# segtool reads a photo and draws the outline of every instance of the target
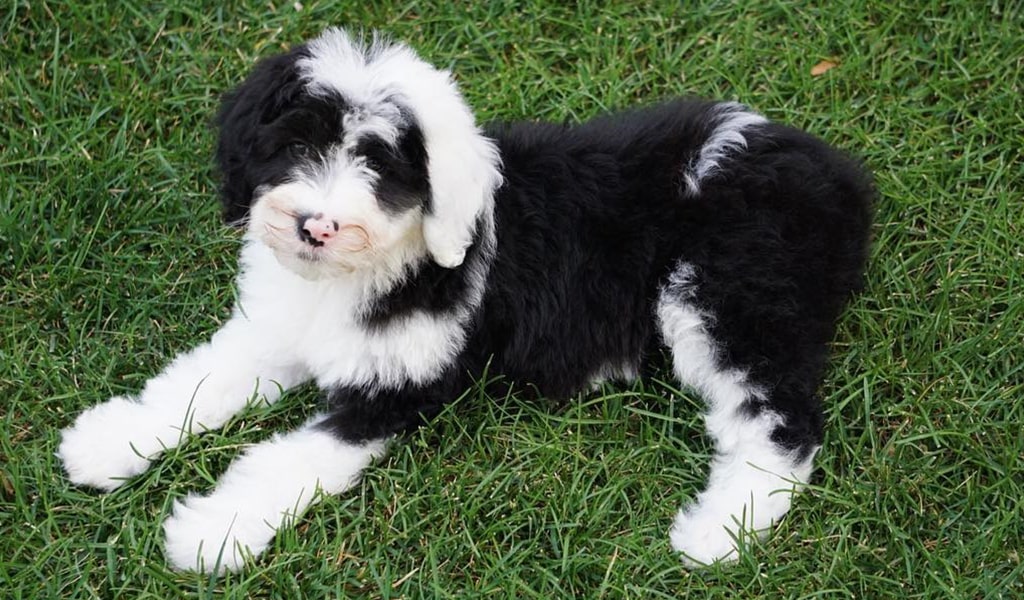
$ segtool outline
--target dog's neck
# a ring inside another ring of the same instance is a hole
[[[398,277],[390,279],[387,286],[376,286],[366,295],[360,311],[362,317],[370,326],[379,326],[418,311],[447,316],[464,322],[479,308],[496,249],[496,239],[493,208],[489,205],[477,220],[477,225],[472,244],[467,248],[465,261],[455,268],[446,268],[434,263],[426,254],[408,264]]]

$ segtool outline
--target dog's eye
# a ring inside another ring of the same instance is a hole
[[[302,142],[293,142],[286,147],[287,151],[294,156],[304,158],[311,156],[313,150],[308,145]]]

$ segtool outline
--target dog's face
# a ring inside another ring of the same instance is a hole
[[[330,30],[318,39],[287,54],[264,60],[238,89],[226,96],[218,120],[220,135],[217,151],[226,219],[246,225],[248,239],[268,245],[283,265],[308,278],[332,277],[361,270],[383,269],[394,272],[429,255],[442,266],[458,267],[474,234],[473,228],[481,211],[490,209],[492,195],[500,180],[497,154],[492,143],[481,135],[469,110],[446,73],[433,69],[404,46],[362,45],[338,30]]]
[[[246,176],[241,197],[250,201],[247,224],[249,232],[272,249],[281,263],[304,276],[319,277],[377,266],[381,262],[403,263],[425,254],[422,232],[423,213],[430,210],[430,186],[422,131],[411,112],[394,99],[384,99],[371,105],[354,105],[339,93],[330,90],[313,93],[301,86],[276,110],[263,114],[243,166]]]

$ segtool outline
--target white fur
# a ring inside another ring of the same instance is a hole
[[[362,328],[358,313],[382,283],[372,270],[323,279],[307,279],[282,264],[269,247],[254,237],[248,238],[242,252],[238,305],[231,320],[206,344],[180,356],[147,384],[137,401],[118,397],[84,412],[64,434],[59,454],[73,482],[110,490],[149,467],[149,460],[192,434],[219,427],[255,396],[272,403],[283,390],[312,378],[322,386],[348,385],[372,389],[392,388],[408,381],[425,383],[438,375],[463,347],[465,321],[482,298],[488,259],[471,266],[474,277],[465,305],[443,318],[414,313],[402,322],[379,330]],[[248,555],[257,555],[265,549],[279,526],[308,507],[318,484],[326,493],[338,493],[350,486],[359,472],[384,451],[381,442],[362,446],[347,445],[326,432],[310,427],[256,446],[230,467],[209,497],[192,496],[177,506],[165,526],[168,559],[176,568],[213,570],[220,560],[220,568],[238,570]],[[484,257],[493,252],[493,229],[485,220]]]
[[[713,459],[708,484],[693,503],[678,512],[669,534],[673,549],[682,553],[683,564],[692,567],[736,559],[737,546],[743,543],[744,536],[765,537],[770,531],[771,526],[789,511],[794,493],[799,492],[808,480],[813,470],[813,455],[798,464],[792,457],[780,452],[768,437],[773,424],[755,421],[743,428],[750,439],[726,452],[718,451]]]
[[[717,349],[705,326],[708,317],[689,303],[696,293],[692,283],[694,272],[690,265],[682,264],[674,273],[659,301],[658,316],[663,338],[672,351],[674,369],[680,381],[698,391],[707,402],[706,427],[716,446],[707,487],[693,503],[679,512],[669,534],[673,548],[682,553],[684,562],[691,566],[736,558],[737,543],[746,535],[764,535],[790,508],[792,492],[808,481],[812,468],[812,457],[800,462],[771,441],[771,432],[784,422],[778,414],[765,410],[753,419],[744,413],[743,406],[747,401],[763,397],[763,392],[748,383],[744,372],[718,368]]]
[[[58,453],[72,482],[111,491],[123,484],[125,479],[144,471],[151,460],[167,449],[175,447],[188,435],[219,427],[254,399],[274,402],[283,391],[308,379],[309,375],[305,369],[280,354],[273,342],[241,314],[236,313],[232,320],[207,343],[178,357],[158,376],[149,381],[137,398],[115,397],[82,413],[71,427],[64,430]]]
[[[57,452],[71,481],[78,485],[85,485],[109,491],[121,486],[126,479],[146,471],[150,460],[167,448],[176,446],[182,434],[182,418],[175,426],[157,416],[156,409],[142,405],[130,398],[114,397],[104,403],[94,406],[80,414],[73,425],[62,432],[62,440]]]
[[[482,297],[488,259],[472,265],[474,276],[466,302],[460,309],[442,317],[416,313],[401,322],[381,329],[365,329],[358,320],[365,301],[383,285],[375,271],[353,273],[338,278],[308,279],[283,266],[269,246],[250,238],[242,250],[239,282],[239,303],[231,320],[207,343],[176,358],[161,374],[149,381],[137,399],[115,397],[82,413],[71,427],[66,429],[58,452],[73,483],[111,490],[123,484],[125,479],[145,471],[151,460],[167,449],[177,446],[187,435],[218,428],[255,398],[273,403],[282,391],[314,378],[320,386],[349,385],[370,390],[396,388],[404,382],[429,383],[455,358],[465,342],[465,322]],[[493,230],[485,238],[484,255],[493,251]]]
[[[172,566],[178,569],[197,569],[208,572],[240,569],[248,556],[258,555],[266,549],[279,527],[286,525],[302,515],[321,491],[325,494],[337,494],[349,489],[372,460],[384,454],[385,444],[380,441],[363,445],[346,444],[311,424],[301,429],[251,447],[221,476],[214,491],[206,496],[190,495],[185,501],[175,503],[173,513],[165,522],[166,554]]]
[[[494,192],[501,183],[500,158],[494,143],[483,135],[475,123],[474,115],[459,93],[450,73],[436,69],[421,59],[406,45],[376,40],[366,46],[339,29],[329,29],[309,44],[310,56],[297,62],[311,92],[331,90],[341,94],[352,103],[370,108],[393,103],[396,99],[413,112],[424,135],[425,148],[430,159],[428,169],[432,192],[432,206],[423,219],[423,236],[426,246],[436,263],[449,268],[460,265],[473,238],[478,218],[490,209]]]
[[[446,367],[462,348],[465,341],[464,322],[470,309],[441,317],[415,313],[398,323],[379,329],[366,329],[358,319],[362,309],[379,284],[369,273],[356,272],[344,277],[310,280],[298,276],[280,264],[266,247],[258,243],[250,243],[244,248],[241,259],[243,273],[239,279],[241,309],[278,343],[278,351],[301,364],[321,386],[346,385],[370,389],[393,388],[406,381],[428,383]],[[482,294],[483,281],[476,283]]]
[[[403,276],[407,267],[426,253],[420,226],[421,216],[416,209],[399,215],[389,215],[380,209],[371,187],[373,175],[365,173],[360,167],[347,160],[340,150],[325,166],[312,173],[305,173],[294,181],[261,191],[261,195],[251,208],[247,236],[272,248],[278,260],[292,271],[310,279],[335,278],[358,270],[374,274],[377,289],[385,289]],[[357,227],[365,233],[366,247],[353,249],[331,244],[314,249],[296,235],[296,214],[321,214],[325,219],[337,221],[344,227]]]
[[[701,148],[695,161],[683,174],[688,194],[699,195],[701,182],[719,170],[721,161],[728,155],[746,147],[747,143],[742,131],[750,127],[768,123],[767,119],[760,115],[749,111],[741,104],[734,102],[727,102],[716,105],[713,110],[715,123],[715,129]]]
[[[627,363],[618,366],[610,364],[603,365],[597,372],[590,376],[589,381],[590,387],[592,391],[596,391],[604,384],[610,381],[627,382],[631,382],[638,378],[638,370],[635,365]]]

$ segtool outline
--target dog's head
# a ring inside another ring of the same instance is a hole
[[[281,263],[304,276],[316,278],[363,269],[400,267],[428,256],[444,267],[458,267],[473,240],[479,216],[491,209],[493,193],[501,181],[499,156],[493,143],[483,136],[449,74],[424,63],[409,47],[376,39],[371,42],[353,39],[341,29],[329,29],[316,39],[288,53],[263,60],[239,88],[225,96],[217,121],[220,133],[216,156],[222,177],[222,194],[227,221],[245,225],[249,238],[269,245]]]

